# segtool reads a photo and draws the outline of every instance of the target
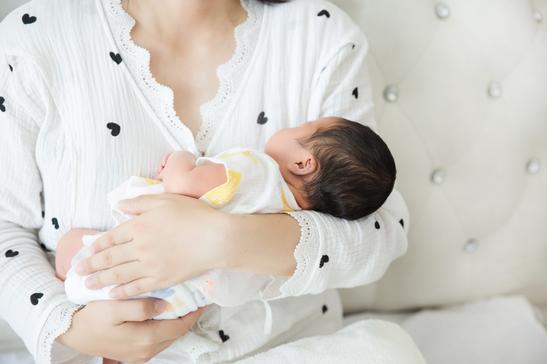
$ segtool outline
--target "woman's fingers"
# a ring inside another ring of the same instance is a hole
[[[96,253],[117,245],[126,243],[132,240],[133,236],[132,237],[131,220],[120,225],[109,231],[104,233],[92,244],[91,249],[93,253]]]
[[[111,298],[116,299],[124,299],[137,296],[144,293],[152,291],[158,290],[157,281],[151,278],[146,277],[138,279],[126,284],[121,285],[112,289],[110,293]]]
[[[139,263],[135,261],[134,261],[118,265],[106,270],[98,272],[87,278],[85,282],[87,288],[92,289],[98,289],[109,286],[114,285],[124,284],[135,280],[141,278],[143,274]]]
[[[135,251],[129,244],[121,244],[102,251],[91,256],[81,261],[76,268],[77,273],[81,275],[88,275],[98,271],[108,269],[115,266],[136,260]]]
[[[203,308],[177,319],[167,320],[153,320],[146,323],[148,334],[152,335],[152,338],[158,342],[172,341],[186,334],[193,326],[204,310]]]
[[[164,300],[152,298],[148,298],[142,299],[116,301],[107,301],[109,302],[113,319],[116,324],[121,324],[125,322],[140,322],[150,320],[164,311],[168,307],[168,303]]]
[[[166,203],[166,194],[160,194],[158,195],[142,195],[133,199],[123,200],[118,203],[118,207],[127,214],[134,215],[139,215],[143,213],[162,206]]]
[[[142,344],[138,350],[142,352],[139,356],[143,359],[134,363],[145,363],[170,346],[175,340],[184,335],[190,330],[204,310],[200,309],[181,318],[170,320],[150,320],[145,322],[135,323],[130,322],[125,324],[130,330],[135,338],[139,340]]]

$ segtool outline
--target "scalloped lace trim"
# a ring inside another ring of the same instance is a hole
[[[51,355],[54,342],[58,337],[67,332],[71,325],[73,316],[82,306],[74,304],[70,302],[65,302],[57,306],[56,306],[48,317],[41,332],[36,356],[38,364],[51,364]]]
[[[202,122],[196,136],[196,144],[199,150],[204,151],[210,141],[212,133],[222,119],[222,116],[239,85],[243,79],[244,71],[250,62],[251,56],[258,40],[264,5],[252,0],[240,0],[242,6],[248,13],[247,19],[236,27],[234,34],[236,45],[234,52],[230,60],[217,68],[217,73],[219,80],[219,87],[213,99],[201,105],[200,110]],[[159,83],[151,73],[150,64],[151,57],[149,51],[139,46],[132,40],[131,32],[137,22],[126,12],[122,5],[122,0],[104,0],[108,20],[115,42],[118,47],[126,66],[156,114],[168,128],[179,133],[181,129],[186,128],[177,115],[174,106],[174,94],[171,88]]]
[[[235,29],[234,33],[236,44],[234,53],[231,59],[226,63],[218,67],[217,74],[219,81],[219,88],[215,97],[201,106],[200,110],[202,117],[202,124],[196,136],[196,144],[200,150],[205,150],[209,143],[214,130],[217,128],[218,124],[223,118],[227,109],[234,94],[243,80],[244,74],[251,60],[254,51],[258,42],[264,9],[264,6],[253,0],[241,0],[242,5],[248,14],[247,20],[241,24]]]
[[[301,232],[300,240],[294,251],[294,255],[296,262],[296,268],[294,273],[280,288],[281,293],[286,296],[298,295],[305,290],[308,283],[306,280],[309,275],[307,273],[310,269],[312,263],[308,252],[313,250],[312,245],[313,241],[317,241],[315,228],[313,230],[314,223],[307,212],[298,211],[287,213],[296,220],[300,226]]]

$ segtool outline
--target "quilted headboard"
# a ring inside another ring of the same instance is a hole
[[[407,255],[394,263],[387,275],[376,284],[342,292],[347,312],[368,308],[386,310],[438,305],[461,302],[493,295],[523,293],[535,304],[547,306],[547,108],[547,0],[412,0],[333,0],[361,25],[370,43],[370,67],[375,93],[376,112],[381,132],[394,152],[398,167],[398,188],[406,199],[411,213],[409,250]]]

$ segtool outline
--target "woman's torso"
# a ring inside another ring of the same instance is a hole
[[[204,155],[212,156],[232,147],[244,147],[261,150],[270,136],[281,128],[294,126],[320,116],[310,100],[317,74],[336,50],[321,37],[326,32],[323,18],[316,16],[323,6],[333,6],[320,1],[296,0],[286,5],[264,6],[252,0],[243,0],[250,17],[236,29],[237,47],[231,60],[219,68],[220,86],[214,99],[201,106],[202,123],[194,145],[192,134],[175,115],[172,90],[158,84],[150,72],[148,53],[134,44],[130,37],[132,20],[123,10],[119,0],[37,0],[25,7],[37,18],[35,24],[20,26],[21,49],[36,61],[49,93],[46,118],[41,122],[35,157],[42,176],[45,224],[40,230],[40,239],[50,250],[55,250],[56,243],[65,232],[73,228],[110,229],[113,225],[106,199],[107,193],[132,175],[152,177],[161,158],[169,151],[179,148],[196,148]],[[263,335],[264,306],[259,302],[228,310],[215,311],[215,321],[209,317],[201,331],[206,351],[221,348],[208,359],[217,360],[238,357],[263,347],[312,333],[329,332],[341,324],[340,302],[333,291],[321,295],[290,298],[272,302],[273,335]],[[219,330],[230,337],[223,345]]]

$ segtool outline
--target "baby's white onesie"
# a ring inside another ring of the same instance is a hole
[[[237,148],[223,152],[212,158],[202,157],[197,159],[196,165],[212,162],[224,165],[227,178],[226,182],[203,195],[200,199],[211,206],[229,213],[243,214],[288,212],[300,209],[293,195],[283,177],[276,162],[265,153],[249,149]],[[262,299],[260,292],[276,279],[272,276],[260,275],[251,273],[216,269],[169,288],[148,293],[142,296],[160,298],[169,303],[169,307],[155,319],[171,319],[180,317],[199,308],[212,303],[227,307],[240,305],[248,301]],[[109,293],[113,286],[97,290],[88,289],[85,285],[85,277],[77,274],[74,269],[80,261],[91,255],[90,246],[101,234],[83,237],[84,246],[73,258],[65,282],[65,287],[68,298],[77,304],[86,304],[92,301],[111,299]],[[109,193],[108,198],[114,220],[119,224],[132,218],[118,209],[117,205],[119,201],[147,194],[160,194],[166,191],[159,180],[140,177],[130,177],[127,181]],[[185,257],[180,257],[183,265]]]

